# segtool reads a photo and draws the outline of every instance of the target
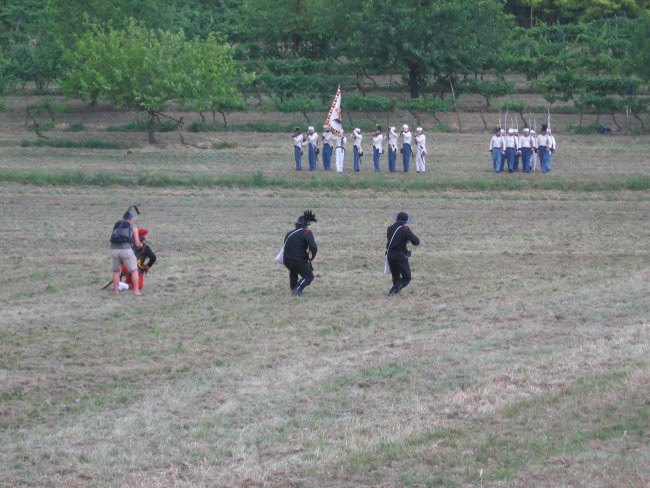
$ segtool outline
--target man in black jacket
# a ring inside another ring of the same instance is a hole
[[[393,285],[387,294],[390,296],[397,294],[411,282],[411,272],[408,259],[411,253],[406,247],[409,241],[416,246],[420,245],[420,240],[410,229],[406,224],[409,220],[409,216],[404,212],[399,212],[396,217],[396,222],[388,228],[386,250],[389,267],[391,272]]]
[[[287,233],[285,237],[283,264],[289,269],[290,287],[294,295],[302,295],[303,289],[313,281],[313,270],[311,262],[315,257],[317,253],[317,245],[312,232],[307,227],[312,222],[316,222],[315,215],[309,210],[297,219],[294,230]]]

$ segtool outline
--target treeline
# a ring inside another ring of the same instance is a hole
[[[376,88],[375,76],[392,75],[389,84],[381,89],[403,93],[413,101],[399,101],[404,107],[431,112],[450,110],[455,96],[464,93],[479,93],[488,109],[493,99],[514,94],[515,86],[502,75],[513,73],[524,74],[531,90],[542,94],[548,103],[572,102],[578,112],[616,113],[626,109],[634,115],[646,111],[646,101],[637,88],[650,77],[650,14],[646,0],[523,0],[503,2],[498,0],[376,0],[354,4],[341,0],[87,0],[81,3],[64,0],[4,0],[0,9],[0,88],[26,90],[29,85],[41,90],[57,85],[67,94],[94,102],[104,98],[118,106],[147,113],[152,125],[170,100],[181,100],[201,112],[220,113],[225,124],[227,111],[242,110],[254,100],[271,102],[277,110],[303,112],[317,110],[327,103],[339,82],[347,91],[356,93],[359,111],[393,110],[394,98],[366,94]],[[527,107],[522,101],[511,104],[511,110],[523,115]]]

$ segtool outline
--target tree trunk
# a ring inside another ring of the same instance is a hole
[[[614,112],[611,112],[611,116],[613,121],[617,128],[617,132],[621,132],[622,131],[622,127],[620,125],[617,120]]]
[[[408,64],[408,85],[411,98],[418,98],[420,94],[420,85],[419,78],[420,72],[419,65],[415,64]]]
[[[479,109],[480,116],[484,126],[484,129],[488,130],[488,126],[486,120],[484,116],[484,109],[482,105],[481,105]]]
[[[147,114],[148,115],[147,126],[149,142],[150,144],[154,144],[157,142],[155,138],[155,115],[156,117],[155,111],[148,111]]]

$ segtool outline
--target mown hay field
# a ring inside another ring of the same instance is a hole
[[[192,134],[189,146],[178,145],[173,134],[162,135],[160,145],[117,150],[22,148],[10,142],[23,136],[4,134],[0,153],[2,226],[0,361],[0,486],[206,486],[400,487],[405,486],[514,486],[643,487],[650,483],[650,293],[650,206],[647,138],[557,135],[559,148],[550,175],[491,174],[485,133],[430,133],[428,173],[374,176],[366,159],[361,175],[344,174],[295,173],[287,134]],[[143,298],[99,289],[110,280],[107,238],[114,221],[134,202],[143,211],[137,223],[149,229],[160,259],[146,278]],[[272,261],[295,218],[308,207],[319,217],[313,229],[319,245],[314,282],[301,298],[289,294],[287,271]],[[413,282],[398,297],[386,297],[390,279],[381,273],[386,230],[397,210],[409,211],[422,244],[412,252]],[[173,175],[180,185],[23,184],[13,177],[30,171],[45,174]],[[250,186],[201,186],[208,177],[253,174]],[[583,190],[585,184],[612,181],[641,182],[638,189]],[[521,182],[511,190],[483,191],[479,183],[506,180]],[[453,189],[418,189],[417,181],[457,181]],[[209,145],[224,138],[237,146],[214,151]],[[525,181],[554,181],[546,190]],[[99,133],[98,137],[131,139],[136,136]],[[390,187],[392,180],[409,182],[403,187]],[[353,188],[359,178],[368,184]]]

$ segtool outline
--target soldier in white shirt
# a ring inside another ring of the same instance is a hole
[[[550,150],[552,142],[550,137],[547,132],[547,125],[543,123],[542,128],[542,132],[538,135],[537,140],[538,152],[540,161],[541,171],[544,173],[551,171],[550,162]]]
[[[504,140],[501,136],[501,129],[498,127],[496,127],[495,132],[490,141],[489,150],[492,155],[493,168],[496,173],[502,172],[503,167],[503,153],[505,150]]]
[[[315,171],[317,168],[317,155],[319,151],[318,146],[318,135],[315,131],[314,127],[309,126],[306,138],[308,145],[308,155],[309,161],[310,171]]]
[[[417,127],[416,130],[415,140],[416,146],[416,154],[415,158],[416,172],[425,172],[426,158],[427,153],[426,148],[426,138],[421,127]]]
[[[344,167],[345,145],[347,143],[347,139],[344,135],[344,131],[342,129],[340,133],[335,138],[335,149],[334,147],[335,154],[336,172],[343,172]]]
[[[526,173],[530,173],[531,166],[530,162],[534,147],[534,141],[529,128],[524,128],[523,135],[519,139],[519,150],[521,151],[523,171]]]
[[[353,139],[353,164],[355,173],[360,171],[360,161],[362,154],[363,156],[362,141],[363,137],[359,128],[355,128],[352,135]]]
[[[396,161],[398,148],[397,147],[398,139],[398,135],[394,126],[391,126],[389,130],[388,137],[388,162],[389,172],[396,172]]]
[[[537,171],[538,155],[537,140],[536,133],[534,129],[530,129],[530,133],[532,140],[533,148],[531,156],[531,169],[532,173]]]
[[[514,130],[514,135],[516,143],[515,159],[514,160],[513,171],[516,172],[518,171],[521,154],[521,149],[519,145],[520,137],[520,135],[517,127]]]
[[[293,135],[292,134],[293,139],[294,153],[296,168],[297,171],[301,171],[302,167],[301,166],[301,162],[304,142],[305,142],[303,134],[301,132],[299,127],[295,127]]]
[[[404,124],[402,128],[401,135],[403,139],[402,153],[403,159],[403,168],[404,172],[408,172],[409,168],[412,151],[411,142],[412,144],[412,135],[407,124]]]
[[[323,128],[324,130],[322,134],[323,146],[322,153],[323,167],[324,171],[329,171],[331,164],[332,149],[334,142],[334,136],[331,131],[329,125],[324,125]]]
[[[505,138],[505,142],[506,158],[508,165],[508,172],[513,173],[514,169],[515,158],[517,149],[517,139],[514,134],[514,129],[510,128],[506,137]]]
[[[381,128],[378,124],[375,131],[373,135],[373,160],[375,172],[380,172],[380,156],[383,152],[383,144],[384,136]]]
[[[549,151],[549,162],[548,169],[550,172],[553,156],[557,148],[555,137],[552,135],[550,127],[547,131],[547,133],[549,137],[550,142]]]

